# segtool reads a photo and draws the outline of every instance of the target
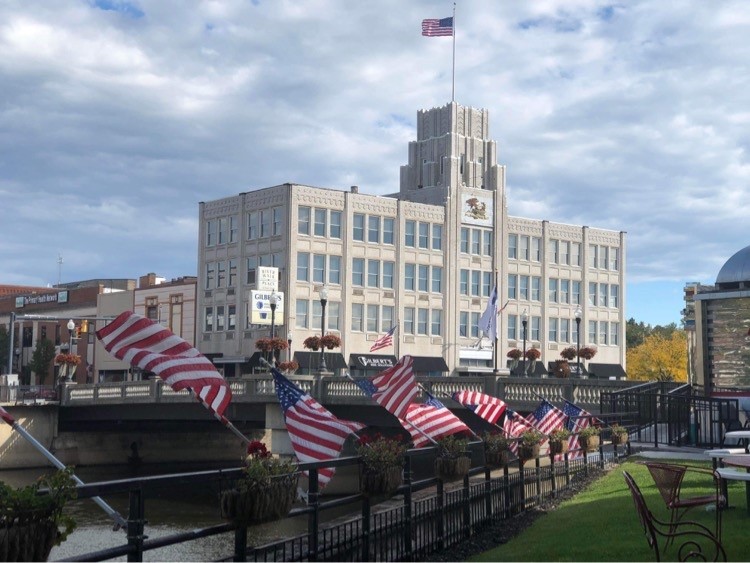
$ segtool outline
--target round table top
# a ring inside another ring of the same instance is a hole
[[[750,438],[750,429],[746,429],[748,430],[740,430],[730,431],[725,434],[726,439],[727,438]]]
[[[750,455],[737,455],[733,456],[725,457],[723,460],[724,465],[727,466],[737,467],[750,468]]]
[[[705,450],[703,454],[711,458],[724,458],[732,456],[736,456],[740,455],[744,453],[744,448],[735,448],[731,449],[723,449]]]

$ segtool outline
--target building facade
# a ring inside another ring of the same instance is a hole
[[[317,371],[317,354],[307,354],[300,345],[307,336],[320,335],[324,313],[326,332],[341,335],[342,347],[331,358],[336,368],[364,373],[382,368],[406,353],[415,357],[415,370],[422,374],[492,373],[498,367],[506,374],[506,352],[513,348],[539,348],[543,365],[559,359],[559,350],[569,346],[596,345],[598,362],[625,366],[625,233],[508,216],[505,194],[505,167],[497,163],[497,146],[489,137],[489,111],[452,104],[417,113],[417,140],[408,144],[408,163],[401,168],[399,192],[386,197],[361,193],[355,185],[348,192],[289,183],[200,203],[197,345],[204,354],[227,367],[227,376],[252,372],[256,339],[269,335],[269,327],[252,324],[252,291],[258,288],[258,267],[278,267],[278,291],[283,292],[283,308],[275,319],[276,333],[291,342],[291,356],[301,360],[302,371]],[[498,293],[497,351],[478,325],[496,286]],[[395,324],[394,346],[370,355],[372,343]],[[580,339],[574,311],[581,306]],[[327,287],[326,305],[322,305],[320,289]]]

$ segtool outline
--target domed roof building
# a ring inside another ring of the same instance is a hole
[[[706,394],[720,394],[742,391],[750,395],[750,246],[746,246],[730,257],[720,269],[714,286],[700,286],[693,298],[695,303],[695,359],[696,382],[704,387]]]

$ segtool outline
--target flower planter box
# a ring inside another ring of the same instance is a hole
[[[524,461],[538,458],[540,453],[541,445],[539,444],[535,444],[531,446],[528,446],[520,444],[518,450],[518,455],[521,460]]]
[[[362,467],[360,471],[360,491],[367,496],[384,495],[392,495],[403,483],[403,470],[401,466],[393,466],[380,471],[371,471],[366,467]]]
[[[51,512],[46,516],[42,516],[22,524],[14,523],[7,525],[0,524],[0,561],[47,561],[52,548],[57,542],[59,534],[57,525]]]
[[[594,452],[598,450],[600,443],[600,436],[594,435],[595,436],[583,437],[579,437],[579,441],[582,449],[587,452]]]
[[[453,458],[455,459],[443,458],[438,457],[435,461],[435,474],[437,478],[443,481],[450,481],[462,478],[467,474],[471,466],[471,459],[468,457],[463,457]]]
[[[299,479],[299,473],[276,476],[268,482],[256,482],[248,484],[243,483],[241,488],[235,488],[223,491],[220,498],[221,513],[222,517],[243,525],[256,524],[283,518],[288,514],[297,496],[297,487]]]
[[[550,454],[555,455],[561,455],[567,453],[569,450],[569,443],[566,439],[565,441],[550,441],[549,446],[549,450]]]
[[[502,468],[508,466],[510,461],[510,451],[506,450],[501,451],[491,452],[485,452],[485,464],[491,467]]]
[[[627,443],[628,441],[628,435],[626,434],[612,434],[611,437],[611,441],[613,445],[623,445]]]

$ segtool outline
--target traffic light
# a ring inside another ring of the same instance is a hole
[[[83,333],[88,333],[88,320],[84,319],[82,319],[80,325],[80,332]]]
[[[81,336],[82,328],[81,330],[81,325],[77,325],[74,330],[74,338],[79,339]]]

